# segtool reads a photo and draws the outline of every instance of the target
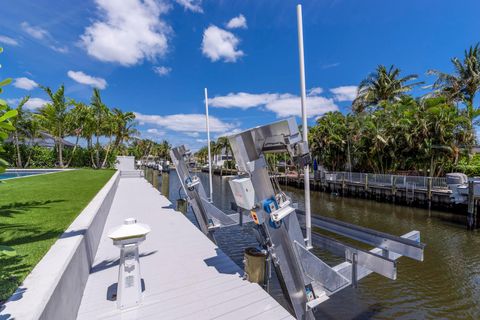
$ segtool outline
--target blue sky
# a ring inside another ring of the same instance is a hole
[[[448,72],[451,68],[449,58],[462,55],[466,48],[480,41],[480,2],[476,0],[455,2],[443,0],[404,1],[366,0],[283,1],[263,0],[242,1],[172,0],[114,0],[77,1],[17,0],[3,4],[0,22],[0,44],[5,49],[0,58],[0,78],[11,77],[15,79],[14,84],[6,88],[3,98],[12,103],[27,94],[32,97],[29,107],[33,109],[41,105],[47,97],[35,84],[47,85],[55,88],[64,82],[68,97],[89,102],[93,85],[102,88],[102,98],[108,106],[136,112],[142,136],[158,140],[167,139],[173,144],[185,143],[194,150],[205,144],[205,132],[203,88],[208,86],[213,137],[273,121],[283,117],[300,114],[296,10],[296,3],[302,3],[304,16],[305,57],[310,123],[327,111],[336,110],[347,112],[357,84],[379,64],[396,64],[405,74],[416,73],[429,84],[434,80],[424,73],[433,68]]]

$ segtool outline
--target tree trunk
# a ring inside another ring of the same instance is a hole
[[[92,151],[94,150],[90,149],[90,158],[92,165],[93,168],[97,168],[96,163],[95,165],[94,155]]]
[[[87,147],[88,149],[92,149],[92,137],[90,136],[86,138],[87,140]]]
[[[60,140],[63,138],[59,137],[58,142],[58,150],[59,162],[59,166],[63,168],[64,167],[63,160],[63,142]]]
[[[18,168],[22,168],[22,162],[20,150],[19,143],[18,135],[18,131],[16,130],[15,129],[14,135],[14,139],[16,148],[17,158],[17,166]]]
[[[96,158],[96,168],[100,168],[100,161],[99,148],[100,146],[99,141],[99,136],[97,132],[96,139],[96,144],[95,148]]]
[[[429,176],[432,177],[434,176],[434,154],[432,153],[430,161],[430,172]]]
[[[106,152],[105,157],[102,164],[101,168],[104,168],[106,164],[111,148],[112,142],[111,144],[112,138],[111,134],[110,136],[108,146]]]
[[[34,139],[32,135],[30,138],[31,143],[29,144],[31,145],[29,153],[27,160],[25,164],[25,168],[27,168],[29,166],[33,152],[33,148],[36,146],[35,141],[35,137]]]
[[[89,152],[90,159],[92,168],[96,168],[94,159],[93,154],[93,136],[91,135],[86,137],[87,141],[87,148]]]
[[[69,167],[73,158],[78,145],[79,139],[79,134],[77,134],[76,139],[75,145],[73,149],[70,157],[67,163],[66,167]]]

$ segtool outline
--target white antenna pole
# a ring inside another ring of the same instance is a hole
[[[209,176],[210,198],[209,197],[210,202],[213,202],[213,194],[212,173],[212,165],[211,156],[210,135],[209,122],[208,101],[208,95],[207,88],[204,89],[205,98],[206,118],[207,139],[208,147],[207,145],[208,151],[209,172]]]
[[[302,118],[303,140],[308,144],[308,128],[307,123],[306,100],[305,68],[304,61],[303,29],[302,14],[302,7],[299,3],[297,6],[297,15],[298,37],[299,56],[300,74],[301,103],[302,114]],[[307,164],[304,168],[304,182],[305,204],[306,226],[306,242],[307,248],[312,248],[311,223],[310,193],[309,165]]]

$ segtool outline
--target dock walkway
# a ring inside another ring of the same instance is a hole
[[[196,228],[182,213],[173,210],[170,202],[141,177],[125,177],[120,180],[86,286],[76,319],[196,319],[294,319],[291,315],[275,300],[258,285],[250,283],[242,279],[242,270],[213,243]],[[124,311],[118,311],[113,297],[116,287],[118,274],[119,250],[106,235],[110,229],[123,223],[124,218],[135,217],[139,222],[148,224],[152,230],[140,247],[140,264],[144,286],[144,299],[140,306]]]

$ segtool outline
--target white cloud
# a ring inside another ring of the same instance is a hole
[[[318,95],[322,93],[323,93],[324,90],[320,87],[316,87],[309,89],[307,95],[311,96],[314,95]]]
[[[31,36],[36,39],[41,40],[51,36],[50,35],[48,31],[40,27],[36,26],[32,26],[28,23],[26,22],[22,22],[21,25],[22,29]]]
[[[168,75],[171,71],[172,69],[170,67],[160,66],[157,66],[153,67],[154,72],[160,76],[164,76]]]
[[[157,136],[162,136],[166,134],[165,131],[162,131],[155,128],[151,128],[147,130],[147,133]]]
[[[38,40],[43,40],[42,44],[57,52],[62,53],[67,53],[69,50],[67,46],[61,46],[58,41],[54,39],[50,33],[45,29],[38,26],[32,26],[27,22],[23,22],[19,25],[21,25],[22,29],[32,37]]]
[[[106,80],[102,78],[98,77],[95,77],[88,75],[81,71],[74,71],[70,70],[66,73],[70,78],[79,83],[82,84],[88,85],[102,90],[106,88],[107,84]]]
[[[323,69],[328,69],[336,67],[337,67],[341,64],[339,62],[335,62],[337,63],[324,64],[320,67]]]
[[[135,113],[137,119],[141,124],[146,124],[155,125],[162,128],[174,131],[191,133],[194,132],[206,132],[206,124],[205,115],[201,114],[178,114],[162,116],[158,115],[147,115],[139,113]],[[210,132],[223,132],[232,129],[236,126],[230,123],[226,123],[215,117],[209,116]]]
[[[186,135],[192,137],[196,138],[200,136],[200,133],[198,132],[185,132]]]
[[[182,6],[185,10],[189,10],[193,12],[202,13],[203,13],[203,10],[201,6],[202,0],[175,0],[178,4]]]
[[[168,46],[168,39],[171,29],[160,17],[169,10],[169,6],[163,2],[152,0],[124,0],[120,1],[96,0],[97,7],[101,13],[101,19],[88,26],[81,38],[81,42],[89,55],[101,61],[118,63],[125,66],[130,66],[141,62],[145,59],[153,61],[167,52]]]
[[[25,105],[25,107],[31,110],[37,109],[50,102],[41,98],[30,98]]]
[[[55,51],[61,53],[68,53],[69,51],[68,47],[66,46],[61,46],[51,45],[50,48]]]
[[[50,102],[50,101],[42,99],[43,98],[31,98],[25,103],[24,107],[30,110],[35,110]],[[6,100],[9,105],[13,107],[17,107],[15,106],[22,100],[19,98],[15,98],[13,99],[8,99]]]
[[[209,104],[214,107],[225,108],[235,108],[246,109],[266,104],[277,99],[279,94],[262,93],[264,94],[253,94],[242,92],[237,93],[230,93],[225,96],[217,96],[213,98],[209,99]]]
[[[203,34],[202,49],[202,53],[207,57],[213,62],[220,60],[224,60],[224,62],[236,62],[236,60],[244,55],[243,51],[236,49],[240,41],[234,34],[230,32],[213,25],[212,25],[205,29]]]
[[[301,116],[301,104],[300,97],[295,95],[287,94],[281,94],[278,99],[266,105],[266,109],[276,113],[277,117]],[[333,99],[326,98],[321,96],[307,96],[306,105],[307,113],[307,117],[311,117],[321,115],[327,112],[334,111],[338,111],[338,106],[334,103]]]
[[[253,94],[241,92],[239,93],[230,93],[225,96],[218,96],[208,100],[212,107],[229,108],[237,108],[246,109],[256,107],[263,107],[267,110],[274,112],[278,117],[301,116],[301,102],[299,96],[288,93],[271,93]],[[307,111],[307,116],[310,117],[321,115],[327,112],[339,110],[337,106],[332,99],[327,98],[317,95],[322,92],[316,88],[311,89],[306,101]]]
[[[39,85],[34,81],[25,77],[19,77],[21,78],[16,78],[13,84],[16,88],[18,88],[26,90],[31,90],[37,87]]]
[[[356,97],[358,88],[356,87],[358,86],[341,86],[339,87],[330,89],[330,91],[334,94],[334,98],[335,100],[340,102],[347,101],[353,101]]]
[[[229,29],[241,28],[245,29],[247,28],[247,24],[246,19],[241,13],[239,16],[233,18],[227,23],[226,27]]]
[[[2,43],[8,45],[14,46],[18,46],[20,44],[14,39],[7,36],[1,35],[0,36],[0,43]]]
[[[243,130],[239,128],[235,128],[235,129],[224,132],[222,132],[214,136],[214,139],[219,139],[217,138],[222,137],[236,134],[242,132]]]

